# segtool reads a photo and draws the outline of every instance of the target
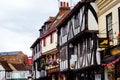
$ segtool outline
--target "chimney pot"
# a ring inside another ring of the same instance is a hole
[[[68,2],[60,2],[60,7],[69,7],[69,6]]]
[[[66,3],[65,1],[63,7],[66,7]]]
[[[67,7],[69,7],[68,1],[67,3]]]

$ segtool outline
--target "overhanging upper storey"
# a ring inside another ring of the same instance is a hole
[[[59,45],[63,45],[65,43],[70,41],[68,40],[70,40],[74,37],[81,34],[81,33],[88,32],[98,32],[98,25],[97,10],[97,6],[95,1],[82,1],[84,2],[80,2],[67,14],[66,15],[66,16],[62,18],[61,22],[59,23],[57,28],[58,30],[58,39]]]

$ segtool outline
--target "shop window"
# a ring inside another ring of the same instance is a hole
[[[120,60],[117,64],[116,70],[117,68],[116,72],[117,70],[117,78],[119,78],[120,80]]]

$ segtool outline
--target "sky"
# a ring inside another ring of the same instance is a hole
[[[39,30],[44,23],[50,16],[54,16],[58,13],[59,7],[59,2],[57,1],[72,1],[73,3],[73,5],[79,1],[79,0],[46,0],[0,0],[0,52],[18,51],[21,51],[29,56],[30,56],[32,55],[32,51],[30,49],[31,46],[39,36]]]

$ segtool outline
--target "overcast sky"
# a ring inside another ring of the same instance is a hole
[[[58,7],[58,2],[59,0],[4,0],[0,0],[0,52],[17,51],[21,51],[29,56],[31,56],[32,51],[31,53],[30,47],[39,36],[39,30],[43,24],[49,17],[50,16],[55,16],[57,13],[59,8]],[[59,1],[71,1],[69,0],[61,0]],[[76,1],[80,1],[78,0],[73,0]]]

